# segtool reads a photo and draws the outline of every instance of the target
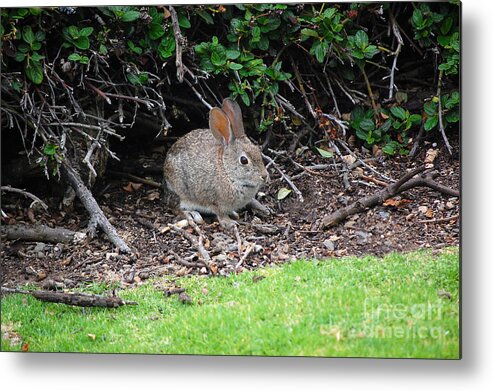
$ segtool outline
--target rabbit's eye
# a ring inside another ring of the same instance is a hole
[[[245,156],[241,156],[240,158],[240,162],[243,166],[244,165],[248,164],[249,161],[247,157]]]

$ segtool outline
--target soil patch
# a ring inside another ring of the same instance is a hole
[[[302,204],[292,191],[286,199],[277,200],[277,193],[281,187],[289,188],[274,169],[270,168],[271,180],[260,196],[260,201],[274,211],[270,217],[258,216],[248,210],[240,213],[238,231],[242,242],[240,255],[238,251],[238,238],[232,233],[223,231],[212,218],[200,227],[204,237],[204,246],[210,254],[212,270],[215,275],[226,275],[244,270],[282,263],[296,258],[323,258],[370,254],[381,256],[392,251],[409,251],[421,248],[439,248],[459,245],[459,209],[459,200],[426,188],[413,189],[395,197],[390,204],[382,205],[353,216],[335,227],[325,229],[320,225],[324,216],[366,195],[375,193],[382,185],[377,182],[385,180],[362,165],[347,175],[351,189],[345,190],[341,173],[334,164],[324,170],[307,172],[280,155],[275,160],[279,167],[292,177],[295,184],[302,192],[304,199]],[[153,276],[166,275],[184,276],[191,274],[208,275],[207,268],[191,266],[201,259],[185,237],[169,229],[168,224],[181,220],[165,207],[160,189],[123,178],[107,176],[94,190],[101,207],[122,237],[135,252],[131,255],[119,254],[109,242],[100,237],[75,245],[2,241],[1,258],[2,285],[13,286],[32,282],[45,288],[69,287],[92,282],[104,282],[112,286],[125,286],[137,284]],[[2,208],[9,216],[3,219],[4,224],[27,224],[38,223],[80,230],[87,224],[87,214],[81,206],[69,213],[57,211],[56,199],[49,200],[50,212],[29,210],[30,201],[11,193],[2,195]],[[425,149],[432,148],[431,142],[412,163],[405,157],[388,159],[372,157],[370,153],[360,152],[359,156],[381,174],[397,179],[424,160]],[[436,166],[440,175],[436,181],[454,189],[459,189],[460,167],[458,158],[451,158],[443,148],[438,155]],[[308,167],[318,164],[332,164],[334,160],[321,157],[309,151],[296,159],[296,163]],[[146,156],[156,168],[162,163],[162,151]],[[139,160],[134,156],[127,156],[121,161]],[[159,182],[163,179],[157,173],[152,179]],[[451,140],[457,149],[459,140]],[[195,234],[191,227],[185,227],[190,233]]]

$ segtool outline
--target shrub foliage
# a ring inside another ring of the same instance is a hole
[[[388,2],[384,3],[302,4],[281,4],[158,6],[26,8],[2,8],[0,29],[2,40],[2,125],[26,130],[26,146],[46,159],[64,153],[64,135],[78,127],[79,132],[89,133],[89,129],[76,124],[92,124],[108,134],[118,133],[118,128],[131,126],[140,113],[148,113],[158,119],[162,129],[169,129],[173,120],[171,106],[176,105],[185,112],[198,105],[205,115],[208,105],[215,105],[228,95],[241,101],[247,109],[249,122],[260,132],[270,131],[282,135],[308,127],[322,137],[334,138],[353,135],[365,146],[379,145],[385,154],[408,153],[411,139],[420,128],[438,134],[440,126],[449,131],[458,122],[460,98],[458,88],[460,45],[459,6],[456,2],[436,3]]]

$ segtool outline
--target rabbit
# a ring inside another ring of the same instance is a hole
[[[245,134],[240,106],[229,98],[225,98],[221,108],[215,107],[209,111],[209,129],[195,129],[176,141],[167,154],[164,165],[165,186],[179,198],[179,210],[199,224],[203,222],[201,213],[216,215],[221,226],[226,229],[232,229],[236,223],[229,216],[238,217],[236,211],[248,205],[268,214],[269,210],[254,198],[259,189],[268,179],[268,173],[262,159],[260,149],[251,142]]]

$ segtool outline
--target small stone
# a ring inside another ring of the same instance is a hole
[[[326,239],[323,243],[326,248],[330,251],[334,251],[335,247],[334,243],[330,240]]]
[[[379,211],[378,214],[381,218],[385,220],[389,219],[390,215],[390,213],[385,211]]]
[[[37,243],[33,250],[33,251],[38,253],[39,252],[45,251],[44,250],[46,246],[46,244],[44,243],[40,242],[38,243]]]

